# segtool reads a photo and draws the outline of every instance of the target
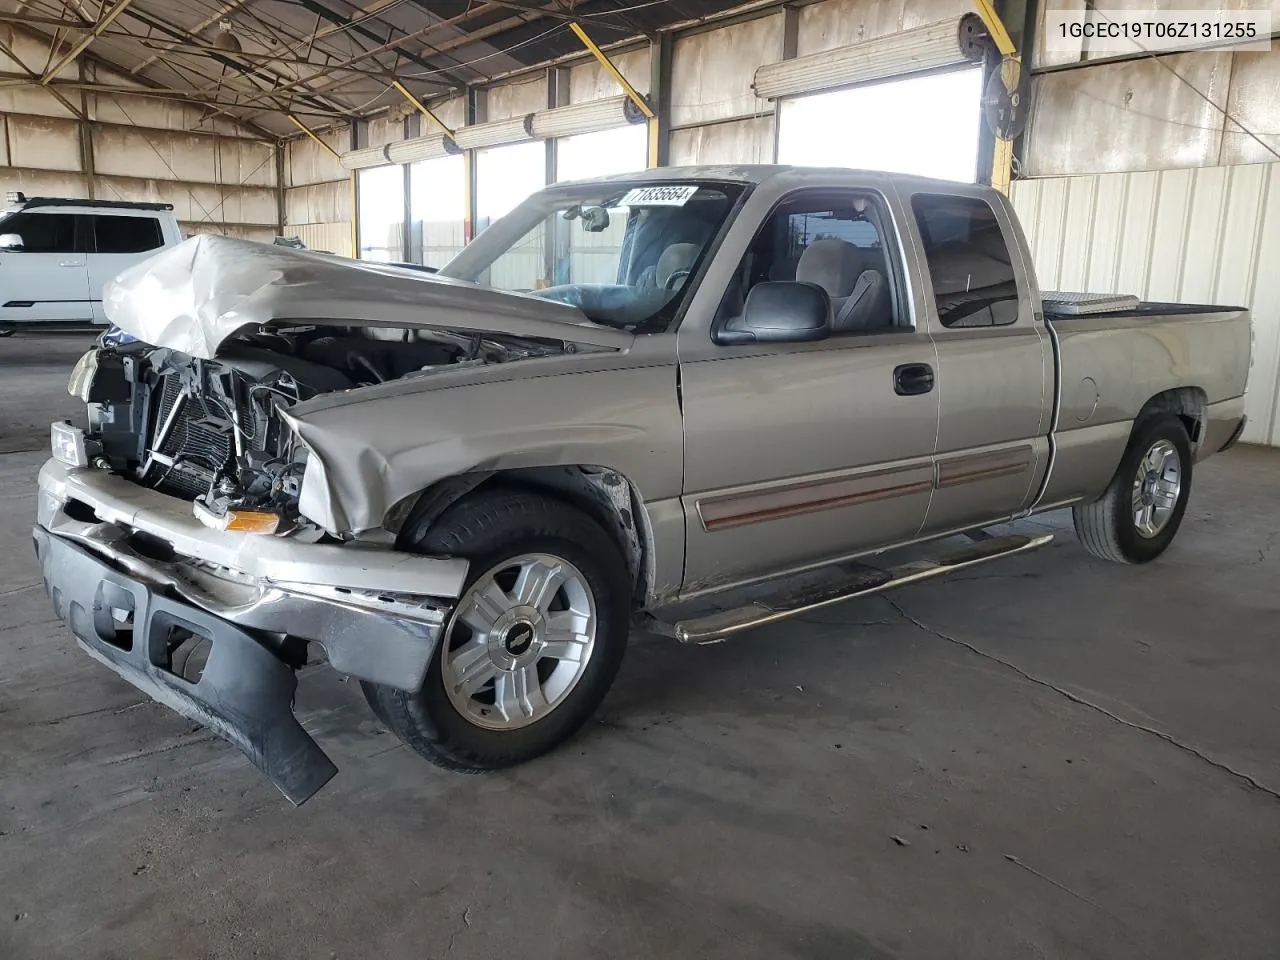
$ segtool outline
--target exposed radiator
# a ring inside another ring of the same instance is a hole
[[[224,411],[201,396],[187,393],[184,397],[180,378],[174,374],[164,377],[159,389],[159,402],[151,427],[151,438],[155,437],[168,424],[168,429],[157,446],[149,442],[148,451],[161,455],[150,471],[148,481],[164,492],[190,499],[207,491],[215,476],[227,466],[235,451],[234,427]]]

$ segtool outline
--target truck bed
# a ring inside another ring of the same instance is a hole
[[[1244,307],[1232,306],[1142,301],[1136,297],[1127,295],[1078,293],[1072,292],[1046,291],[1042,293],[1041,301],[1045,318],[1055,322],[1082,317],[1107,317],[1115,319],[1131,317],[1174,316],[1243,311]]]
[[[1248,309],[1217,305],[1141,302],[1129,309],[1075,316],[1046,316],[1058,358],[1059,379],[1055,440],[1057,459],[1044,502],[1059,502],[1083,495],[1090,499],[1104,491],[1127,444],[1132,423],[1149,399],[1159,394],[1181,390],[1206,410],[1211,427],[1218,415],[1218,404],[1242,406],[1252,344]]]

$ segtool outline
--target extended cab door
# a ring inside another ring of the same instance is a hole
[[[1046,469],[1049,452],[1048,434],[1055,386],[1052,349],[1045,332],[1018,233],[1003,202],[991,203],[989,191],[957,186],[956,193],[928,190],[912,191],[904,197],[917,252],[918,267],[927,290],[926,311],[939,364],[937,385],[941,407],[937,449],[937,483],[923,532],[935,534],[1012,517],[1031,503]]]
[[[686,594],[812,566],[915,536],[924,519],[932,486],[932,457],[938,422],[938,395],[931,385],[936,352],[926,330],[919,326],[884,178],[866,174],[824,175],[821,188],[810,188],[811,175],[779,174],[757,187],[726,237],[679,330],[680,380],[685,433]],[[718,343],[720,331],[732,328],[754,286],[767,281],[817,284],[831,297],[836,330],[830,339],[805,343]]]
[[[17,235],[21,245],[0,249],[0,321],[23,322],[88,321],[92,316],[87,280],[83,217],[67,212],[40,209],[18,212],[0,222],[0,234]]]
[[[165,245],[161,221],[153,212],[114,211],[110,214],[96,213],[90,217],[93,242],[88,255],[88,284],[92,302],[92,311],[95,322],[104,324],[109,322],[103,309],[103,291],[107,282],[126,269],[143,260]]]

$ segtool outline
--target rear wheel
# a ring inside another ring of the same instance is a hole
[[[1161,415],[1139,425],[1105,494],[1098,501],[1073,507],[1074,525],[1080,541],[1090,553],[1103,559],[1125,563],[1147,563],[1164,552],[1172,541],[1182,521],[1191,488],[1192,460],[1190,442],[1183,422],[1173,415]]]
[[[628,638],[630,589],[625,564],[611,538],[592,519],[557,501],[525,492],[497,490],[479,493],[452,508],[427,530],[412,535],[416,551],[467,557],[472,563],[467,585],[449,621],[419,693],[366,683],[361,684],[373,711],[408,745],[431,762],[455,770],[478,772],[522,763],[553,748],[573,734],[599,705],[617,673]]]

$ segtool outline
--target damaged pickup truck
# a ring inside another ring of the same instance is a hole
[[[359,679],[373,712],[417,753],[448,768],[478,772],[523,762],[563,742],[596,708],[615,678],[633,622],[691,643],[718,640],[767,622],[1038,547],[1051,536],[980,532],[1001,522],[1070,505],[1083,546],[1108,561],[1149,562],[1169,547],[1187,506],[1194,464],[1240,437],[1251,345],[1250,317],[1242,309],[1039,292],[1025,241],[1007,199],[987,188],[862,172],[760,166],[663,170],[545,189],[487,230],[436,276],[224,238],[194,238],[125,273],[108,291],[108,315],[138,342],[92,349],[76,365],[68,388],[88,404],[88,429],[52,424],[53,456],[41,470],[36,548],[53,605],[88,652],[141,690],[233,741],[295,803],[314,795],[336,769],[292,714],[297,669],[323,654],[334,670]]]

